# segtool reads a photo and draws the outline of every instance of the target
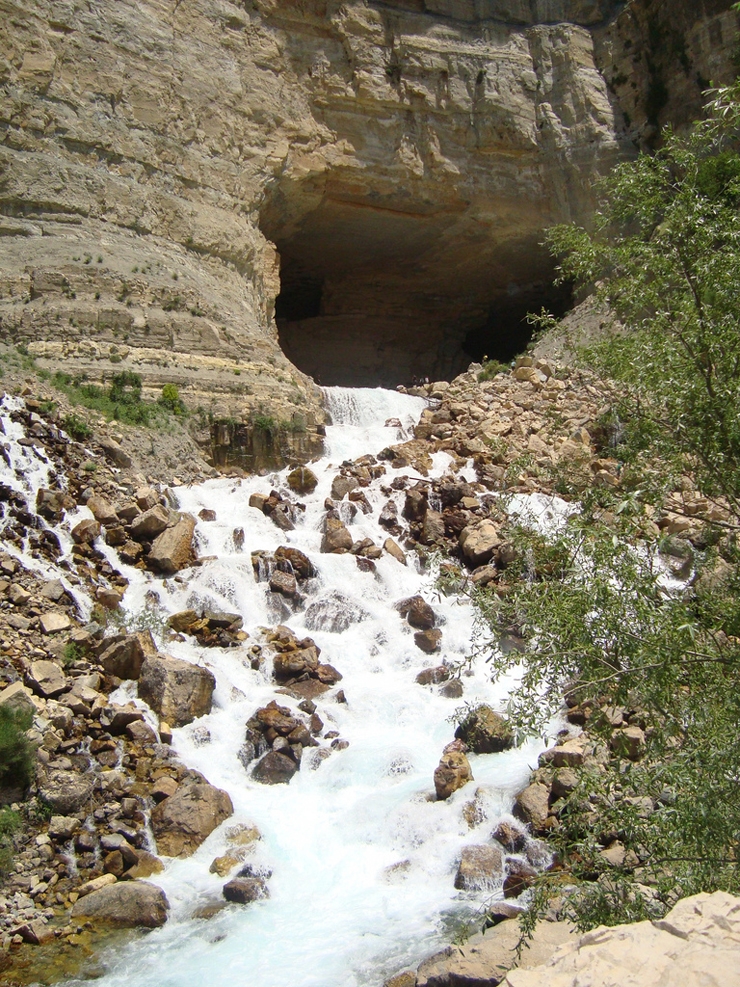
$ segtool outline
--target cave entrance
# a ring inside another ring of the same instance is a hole
[[[536,230],[497,221],[495,207],[485,212],[467,203],[441,205],[395,192],[371,193],[324,181],[320,188],[312,188],[305,182],[285,182],[276,188],[261,214],[261,228],[280,254],[281,290],[274,306],[281,348],[294,365],[323,385],[394,387],[418,379],[450,379],[466,368],[472,358],[510,359],[524,348],[532,333],[524,315],[544,307],[564,308],[564,295],[553,290],[553,264],[541,245],[541,218]]]

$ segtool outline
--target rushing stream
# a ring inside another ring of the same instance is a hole
[[[433,572],[417,572],[413,553],[406,567],[387,554],[377,560],[377,573],[359,571],[354,556],[320,554],[323,506],[341,461],[373,453],[402,438],[423,410],[424,400],[387,391],[334,388],[326,391],[334,425],[327,429],[327,457],[311,466],[320,481],[294,531],[282,532],[264,514],[248,506],[250,493],[286,489],[284,473],[241,480],[222,478],[174,491],[178,508],[196,515],[205,507],[216,512],[216,521],[197,523],[197,553],[215,558],[166,581],[126,566],[100,542],[100,546],[131,581],[124,600],[129,626],[150,626],[163,651],[210,668],[218,679],[212,713],[174,732],[173,745],[181,759],[231,795],[236,813],[188,859],[168,859],[165,872],[152,879],[165,889],[172,908],[167,924],[104,957],[107,969],[99,983],[105,987],[242,987],[378,987],[388,975],[413,965],[449,940],[458,926],[478,910],[488,894],[455,891],[453,881],[462,845],[485,842],[523,784],[541,746],[534,743],[514,751],[470,757],[475,781],[444,802],[433,801],[433,773],[444,745],[453,738],[452,714],[463,703],[487,702],[499,709],[505,701],[507,683],[490,684],[489,667],[483,660],[463,675],[464,699],[443,698],[436,687],[415,684],[417,672],[444,659],[461,660],[470,652],[475,620],[469,601],[436,593]],[[335,688],[316,702],[325,725],[350,743],[312,769],[310,759],[287,785],[262,785],[252,779],[238,758],[248,717],[273,698],[295,710],[298,701],[276,692],[268,661],[261,670],[251,668],[248,639],[241,649],[202,648],[193,642],[164,641],[160,632],[169,613],[203,607],[240,613],[247,632],[285,622],[301,637],[308,634],[322,647],[322,660],[340,669],[346,704],[334,701]],[[204,905],[220,899],[224,879],[208,872],[211,861],[226,850],[226,829],[238,823],[256,824],[262,835],[252,860],[270,873],[270,898],[250,905],[229,905],[209,918],[196,917]],[[306,552],[320,573],[309,585],[310,622],[304,610],[287,618],[271,610],[265,583],[255,582],[250,553],[288,544]],[[420,592],[433,606],[443,629],[442,653],[429,657],[414,646],[413,631],[393,607],[397,601]],[[390,469],[365,491],[374,513],[358,513],[350,526],[353,537],[382,544],[388,534],[376,522],[386,496],[379,490],[397,475],[418,476],[412,468]],[[485,818],[472,830],[461,812],[476,792]],[[352,622],[338,634],[326,629],[338,612]],[[443,474],[451,461],[444,452],[434,456],[434,475]],[[135,698],[135,683],[125,683],[113,699]],[[244,528],[244,544],[234,541],[234,528]],[[403,427],[383,425],[387,419],[398,419]],[[399,511],[405,494],[397,492]],[[75,518],[90,514],[82,507]]]

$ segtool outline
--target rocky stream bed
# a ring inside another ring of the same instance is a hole
[[[612,744],[596,744],[584,730],[593,711],[573,704],[548,738],[516,748],[503,712],[510,681],[492,686],[485,661],[468,661],[477,625],[466,589],[477,584],[507,594],[507,569],[519,549],[506,535],[511,512],[543,528],[562,523],[572,507],[554,495],[540,467],[559,464],[588,483],[618,486],[620,477],[601,424],[613,397],[587,376],[524,357],[510,374],[479,382],[477,366],[451,383],[428,384],[413,395],[333,389],[326,395],[334,420],[323,461],[261,477],[234,476],[173,485],[138,470],[133,440],[96,433],[84,446],[72,441],[47,414],[39,390],[3,398],[0,494],[0,703],[30,713],[36,775],[29,789],[0,793],[24,820],[0,892],[0,960],[10,982],[69,982],[95,974],[106,984],[183,984],[206,962],[214,984],[228,982],[234,962],[242,963],[252,985],[497,984],[487,957],[488,979],[455,979],[461,959],[449,948],[408,974],[463,927],[497,923],[503,955],[511,959],[512,922],[536,873],[554,863],[546,840],[584,762],[603,772],[612,757],[641,758],[645,726],[638,711],[612,710]],[[698,498],[689,488],[675,492],[674,511],[654,519],[663,531],[690,537]],[[635,853],[606,832],[603,858],[615,867],[640,867]],[[509,629],[497,647],[516,647],[516,628]],[[160,929],[143,937],[129,930]]]

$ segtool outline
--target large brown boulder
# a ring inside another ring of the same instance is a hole
[[[130,530],[132,537],[139,541],[152,539],[165,530],[170,522],[170,513],[166,507],[158,504],[134,518],[131,522]]]
[[[176,572],[191,565],[195,557],[192,544],[196,521],[192,515],[182,514],[176,522],[159,534],[153,543],[148,555],[147,560],[152,567],[168,575]]]
[[[72,919],[84,919],[119,928],[154,928],[162,926],[166,922],[169,903],[163,890],[155,885],[144,881],[128,881],[109,885],[86,895],[77,901],[72,910]]]
[[[352,547],[353,543],[352,535],[344,524],[339,520],[335,518],[326,518],[325,527],[320,549],[322,553],[335,553],[347,551]]]
[[[157,714],[171,726],[176,727],[185,725],[210,712],[215,684],[215,677],[209,670],[164,654],[157,654],[146,658],[141,668],[138,685],[139,697],[150,705]]]
[[[403,600],[396,604],[396,609],[405,617],[411,626],[420,630],[432,629],[435,625],[436,619],[434,611],[430,605],[419,595],[414,596]]]
[[[160,802],[151,812],[151,826],[157,845],[157,853],[177,857],[189,857],[219,825],[233,814],[233,806],[228,793],[213,786],[197,773],[193,773],[180,784],[174,794]]]
[[[492,753],[502,751],[513,747],[513,734],[510,726],[505,718],[495,712],[488,705],[480,705],[471,711],[455,730],[455,737],[464,741],[468,749],[475,753]]]
[[[147,630],[124,636],[122,639],[116,641],[103,651],[99,658],[99,662],[107,673],[123,679],[138,680],[145,658],[157,655],[156,646],[150,632]]]
[[[445,747],[439,764],[434,773],[434,781],[437,800],[446,800],[454,792],[473,780],[472,770],[460,741],[454,741]]]

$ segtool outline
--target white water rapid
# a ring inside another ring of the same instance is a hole
[[[166,581],[126,566],[100,541],[99,546],[131,581],[124,600],[129,626],[149,625],[163,650],[211,669],[218,680],[212,713],[174,732],[173,746],[182,760],[232,796],[235,812],[189,859],[168,859],[165,872],[152,879],[164,889],[172,906],[167,924],[103,957],[105,971],[97,982],[105,987],[379,987],[387,976],[415,965],[450,939],[491,894],[459,892],[452,886],[462,845],[485,843],[527,778],[542,745],[534,743],[506,753],[470,756],[475,781],[444,802],[433,801],[433,773],[443,748],[453,737],[452,713],[464,702],[504,706],[507,683],[492,686],[484,660],[463,675],[463,700],[444,698],[435,686],[423,687],[414,682],[421,669],[470,654],[475,618],[467,599],[436,594],[433,573],[418,572],[411,553],[407,567],[387,555],[377,560],[377,573],[359,571],[354,556],[320,554],[322,508],[341,461],[376,452],[400,439],[425,407],[423,400],[388,391],[335,388],[326,391],[335,424],[327,429],[327,457],[311,466],[320,480],[294,530],[286,533],[248,503],[252,491],[287,490],[284,473],[239,480],[221,478],[175,491],[179,508],[196,516],[204,507],[216,512],[216,521],[197,523],[197,553],[216,558]],[[301,637],[309,633],[322,648],[322,659],[342,672],[346,704],[333,701],[334,690],[315,701],[326,730],[337,730],[350,746],[334,752],[313,771],[306,763],[287,785],[262,785],[252,779],[237,757],[249,717],[273,698],[294,710],[298,701],[276,693],[269,662],[257,671],[250,666],[249,639],[238,649],[203,648],[192,642],[164,641],[161,632],[169,613],[202,607],[239,612],[249,634],[284,621]],[[286,618],[269,609],[267,584],[255,582],[250,552],[288,544],[305,551],[319,571],[306,602],[329,601],[359,618],[336,634],[298,612]],[[204,904],[221,900],[222,878],[209,872],[210,861],[227,850],[226,831],[236,823],[256,824],[262,835],[252,862],[270,870],[270,898],[248,905],[228,905],[208,919],[195,917]],[[414,645],[413,631],[393,607],[396,602],[419,592],[435,609],[443,631],[442,653],[429,658]],[[399,475],[419,478],[412,468],[395,471],[388,465],[386,475],[364,490],[374,513],[357,515],[350,527],[354,540],[367,537],[381,545],[388,534],[376,522],[386,497],[378,487]],[[461,810],[478,792],[482,821],[471,830]],[[445,453],[435,455],[433,475],[441,475],[451,462]],[[135,697],[135,683],[129,683],[114,698]],[[244,529],[244,545],[234,541],[234,528]],[[405,494],[396,492],[400,512]]]

